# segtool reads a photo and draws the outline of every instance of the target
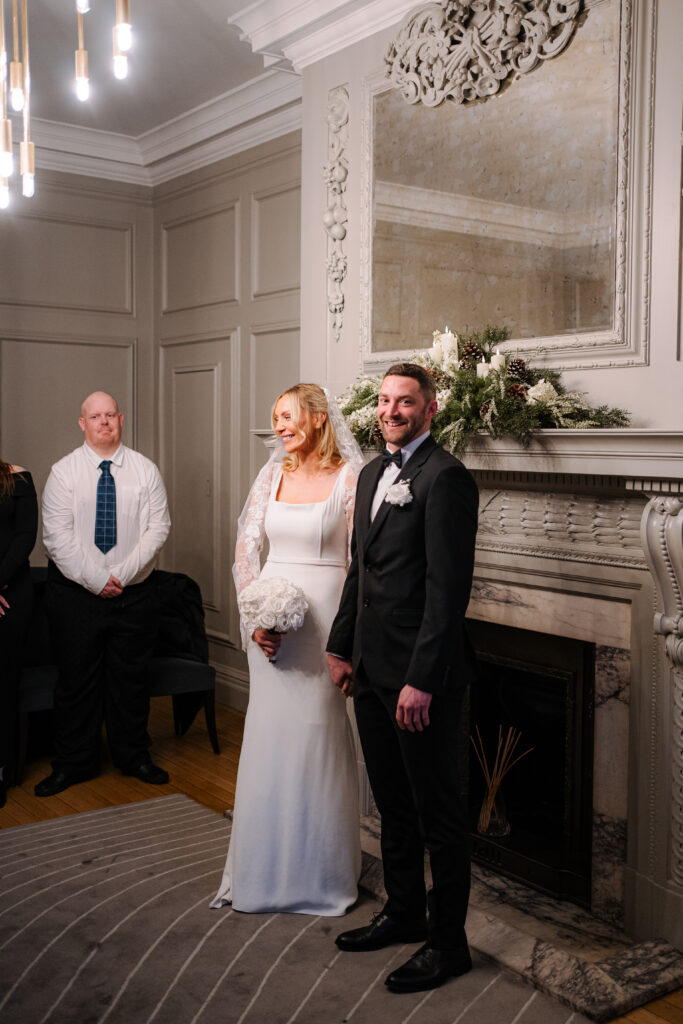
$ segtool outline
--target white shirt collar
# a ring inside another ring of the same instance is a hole
[[[88,458],[91,463],[98,467],[105,457],[99,455],[84,442],[83,447]],[[123,450],[124,446],[121,444],[114,454],[108,457],[108,461],[112,462],[118,466],[122,464],[123,460]]]
[[[430,429],[424,432],[424,433],[413,439],[401,448],[402,462],[402,467],[406,462],[422,443],[430,433]]]

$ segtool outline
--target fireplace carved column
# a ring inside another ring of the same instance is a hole
[[[665,638],[665,649],[672,668],[673,680],[672,735],[672,782],[671,877],[676,884],[683,887],[683,496],[656,495],[650,500],[643,513],[641,534],[644,552],[662,599],[663,611],[654,616],[654,631]]]

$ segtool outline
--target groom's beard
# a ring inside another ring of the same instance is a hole
[[[424,418],[418,423],[414,420],[401,417],[400,421],[396,421],[395,425],[390,429],[380,416],[379,419],[380,429],[385,442],[401,448],[428,429],[428,423]]]

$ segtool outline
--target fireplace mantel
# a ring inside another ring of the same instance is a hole
[[[536,431],[528,448],[523,447],[510,438],[493,439],[483,433],[470,444],[462,458],[469,470],[533,474],[593,475],[622,478],[626,489],[665,493],[681,493],[683,489],[683,432],[624,428],[620,429],[551,429]]]

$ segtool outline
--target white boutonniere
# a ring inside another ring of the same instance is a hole
[[[384,500],[392,505],[403,506],[413,501],[413,495],[410,489],[410,479],[405,479],[391,485],[387,490]]]

